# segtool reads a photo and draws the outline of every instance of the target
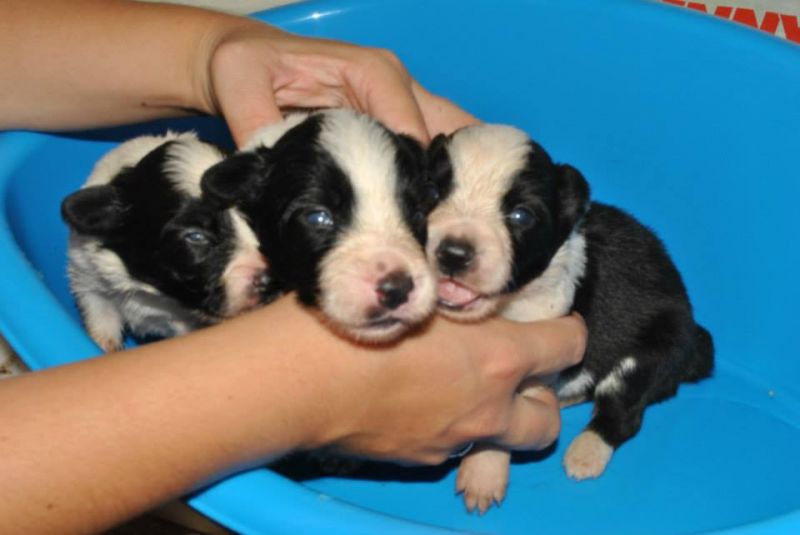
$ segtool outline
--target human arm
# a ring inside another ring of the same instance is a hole
[[[0,15],[0,130],[18,128],[54,130],[87,128],[200,113],[224,116],[238,145],[242,144],[256,128],[280,119],[280,108],[293,107],[350,106],[373,115],[397,131],[409,133],[424,141],[434,134],[476,121],[473,117],[447,101],[424,90],[391,52],[339,42],[297,36],[252,19],[183,6],[143,3],[127,0],[37,0],[5,0]]]
[[[537,324],[519,324],[497,319],[476,327],[435,319],[426,331],[383,349],[359,347],[337,337],[290,297],[262,309],[193,334],[82,362],[0,381],[0,456],[3,460],[0,482],[0,533],[96,532],[227,474],[263,463],[292,450],[330,445],[352,453],[399,461],[438,463],[461,444],[479,439],[517,448],[543,448],[556,437],[560,423],[555,398],[532,401],[514,393],[523,377],[545,374],[579,361],[586,335],[581,320],[570,318]]]

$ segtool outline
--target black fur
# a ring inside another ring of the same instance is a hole
[[[587,245],[587,271],[577,291],[573,308],[585,317],[589,334],[586,355],[582,364],[563,375],[567,378],[586,368],[599,382],[626,356],[633,356],[638,364],[632,373],[624,376],[624,389],[609,395],[589,395],[596,402],[596,411],[589,426],[614,448],[638,433],[645,406],[676,395],[680,382],[692,382],[710,376],[713,366],[713,346],[709,333],[694,321],[690,302],[680,275],[661,242],[653,232],[619,209],[593,202],[582,226]]]

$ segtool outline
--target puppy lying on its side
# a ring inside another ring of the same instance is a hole
[[[90,336],[105,352],[121,348],[125,330],[140,338],[176,336],[236,314],[270,300],[274,295],[268,292],[267,265],[255,236],[243,217],[234,210],[221,210],[201,199],[199,182],[203,172],[224,158],[218,147],[199,141],[193,133],[179,134],[169,133],[163,136],[143,136],[125,142],[108,153],[98,162],[84,186],[62,202],[62,216],[71,228],[68,252],[70,285]]]
[[[629,215],[613,207],[589,201],[589,184],[572,166],[554,164],[542,148],[517,129],[493,124],[465,128],[448,137],[435,138],[429,151],[432,176],[443,202],[430,213],[427,253],[438,274],[438,300],[440,313],[459,320],[474,321],[496,313],[517,321],[534,321],[561,316],[575,309],[586,319],[589,335],[584,362],[562,373],[554,386],[563,406],[588,400],[595,401],[593,419],[567,450],[563,463],[569,476],[579,480],[601,475],[615,450],[639,431],[645,407],[675,395],[680,383],[696,381],[710,375],[714,363],[711,335],[693,319],[692,308],[680,275],[657,236]],[[509,452],[481,446],[462,459],[457,484],[469,509],[484,511],[504,497],[508,480]]]
[[[368,342],[384,342],[396,339],[414,325],[428,318],[435,306],[435,284],[423,250],[427,230],[425,217],[432,205],[432,191],[425,178],[424,151],[415,140],[393,133],[370,117],[339,108],[288,119],[286,131],[277,137],[273,128],[257,135],[244,150],[211,167],[202,178],[204,197],[224,207],[235,206],[246,214],[270,263],[269,276],[288,290],[295,290],[301,302],[319,308],[337,331],[352,339]]]

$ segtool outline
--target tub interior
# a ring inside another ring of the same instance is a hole
[[[455,463],[433,468],[404,468],[370,462],[350,476],[327,477],[290,458],[277,471],[260,469],[230,478],[194,496],[191,504],[242,533],[422,533],[426,532],[676,534],[720,530],[742,531],[757,525],[800,530],[797,447],[800,442],[800,363],[795,336],[798,268],[797,224],[800,69],[800,49],[752,31],[657,3],[632,0],[533,2],[494,3],[324,2],[298,5],[260,15],[292,31],[392,48],[425,86],[456,101],[486,121],[510,123],[524,128],[558,160],[576,165],[591,183],[594,198],[626,209],[659,233],[684,276],[698,319],[714,335],[718,366],[712,379],[681,388],[678,397],[648,409],[640,435],[619,449],[601,479],[577,483],[566,478],[560,462],[567,445],[589,420],[589,404],[563,410],[563,433],[555,447],[543,453],[516,455],[506,502],[483,516],[467,514],[454,490]],[[65,277],[67,232],[59,216],[59,202],[85,180],[97,158],[117,143],[140,133],[195,129],[208,139],[230,145],[223,123],[214,118],[163,121],[99,131],[56,134],[10,133],[0,138],[3,226],[0,247],[6,260],[0,328],[32,367],[40,368],[98,354],[83,332]]]

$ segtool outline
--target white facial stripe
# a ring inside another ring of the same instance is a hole
[[[404,224],[397,200],[396,189],[397,181],[395,159],[396,150],[390,136],[382,127],[366,116],[357,116],[348,110],[336,110],[326,113],[319,142],[331,155],[337,164],[348,177],[354,191],[356,207],[351,232],[355,233],[368,232],[383,235],[389,240],[400,235],[409,233]]]
[[[525,166],[527,156],[530,149],[529,138],[524,132],[512,127],[500,125],[482,125],[477,128],[467,128],[459,132],[452,140],[449,150],[453,168],[453,177],[457,182],[453,192],[446,201],[461,215],[473,215],[487,217],[496,217],[500,212],[500,204],[504,195],[510,188],[510,182],[517,172]]]
[[[245,220],[244,216],[235,209],[228,209],[233,228],[233,244],[234,248],[221,279],[224,290],[226,302],[222,312],[222,316],[233,316],[258,304],[257,294],[253,291],[255,280],[266,270],[267,265],[259,249],[259,243],[255,234]]]
[[[259,248],[259,242],[255,234],[250,226],[246,221],[243,215],[236,209],[229,209],[228,211],[234,228],[235,244],[235,249],[237,252],[242,251],[247,251]]]
[[[261,146],[270,148],[289,130],[303,121],[310,114],[299,112],[287,115],[283,121],[264,126],[253,134],[241,150],[244,152],[251,151]]]
[[[83,187],[107,184],[118,174],[123,167],[136,165],[144,156],[164,143],[177,138],[197,138],[193,133],[179,134],[169,131],[165,135],[155,136],[142,136],[126,141],[104,155],[96,164],[92,172]]]
[[[179,191],[194,197],[201,196],[200,181],[204,172],[212,166],[222,160],[224,156],[219,149],[209,144],[199,141],[193,133],[178,136],[175,143],[167,149],[167,159],[165,165],[165,175]]]

